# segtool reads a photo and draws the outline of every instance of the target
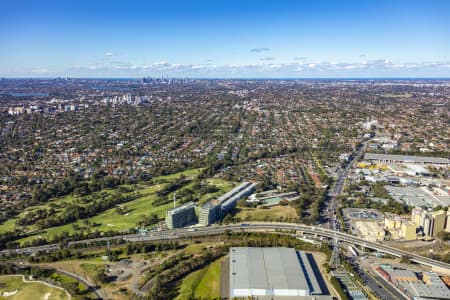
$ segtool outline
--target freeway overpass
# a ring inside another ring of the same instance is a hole
[[[339,241],[361,246],[398,257],[407,256],[414,262],[432,267],[437,267],[446,270],[450,270],[450,264],[438,261],[388,246],[378,242],[370,242],[356,236],[324,228],[299,224],[287,223],[253,222],[252,223],[238,224],[220,225],[196,228],[194,232],[192,229],[180,229],[161,231],[153,231],[146,235],[134,234],[100,238],[70,242],[68,246],[79,244],[89,244],[94,242],[118,240],[122,239],[131,242],[172,240],[182,238],[192,238],[224,234],[228,230],[234,232],[246,231],[249,232],[266,232],[277,233],[276,230],[290,230],[303,232],[305,234],[320,236],[331,239],[336,236]],[[8,253],[15,252],[21,254],[30,254],[39,251],[49,251],[59,249],[59,244],[53,244],[41,246],[24,248],[20,248],[16,250],[4,250],[0,253]]]

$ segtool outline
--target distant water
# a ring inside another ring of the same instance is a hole
[[[16,97],[46,97],[50,95],[47,93],[10,93],[11,96]]]

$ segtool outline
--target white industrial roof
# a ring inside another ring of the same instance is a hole
[[[292,248],[286,248],[282,247],[272,248],[232,247],[230,250],[230,289],[243,290],[299,290],[304,291],[308,294],[320,294],[321,290],[309,260],[305,253],[296,251]]]
[[[423,163],[444,164],[450,164],[450,160],[446,158],[432,157],[414,156],[398,155],[382,154],[370,153],[366,153],[364,157],[364,159],[371,160],[375,160],[398,161],[404,162],[419,163]]]

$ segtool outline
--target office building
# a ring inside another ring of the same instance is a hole
[[[215,223],[220,220],[220,205],[218,201],[216,200],[212,200],[202,205],[199,211],[199,224],[204,226],[208,226]]]
[[[433,228],[432,232],[430,236],[435,237],[437,236],[437,234],[445,229],[446,213],[444,210],[439,210],[441,211],[435,211],[430,213],[432,217],[433,223]]]
[[[450,232],[450,208],[447,212],[446,221],[446,225],[445,230],[446,232]]]
[[[243,182],[243,183],[216,199],[209,201],[203,205],[201,207],[199,211],[199,223],[204,226],[207,226],[216,223],[222,219],[225,215],[235,208],[237,201],[249,195],[255,191],[256,185],[253,183],[247,182]]]
[[[431,237],[436,237],[438,233],[444,230],[445,230],[445,224],[447,215],[445,211],[441,210],[439,211],[422,211],[422,228],[424,235]]]
[[[168,211],[166,218],[166,223],[169,229],[180,228],[196,223],[197,220],[195,212],[195,204],[192,202],[188,202],[178,207]]]
[[[424,211],[421,207],[414,207],[412,211],[412,216],[411,221],[418,227],[423,227]]]
[[[222,217],[235,208],[238,200],[248,196],[255,191],[256,185],[253,183],[245,182],[239,186],[239,190],[236,192],[226,197],[224,197],[225,195],[220,198],[219,199],[221,212],[220,213]]]

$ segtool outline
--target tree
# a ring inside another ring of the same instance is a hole
[[[402,256],[401,261],[400,259],[400,263],[409,264],[411,264],[411,260],[409,256]]]
[[[447,241],[450,240],[450,232],[442,231],[441,231],[437,233],[437,238],[438,238],[443,241]]]
[[[105,269],[104,268],[100,268],[96,270],[94,277],[94,281],[98,284],[103,283],[107,283],[108,279],[105,273]]]

